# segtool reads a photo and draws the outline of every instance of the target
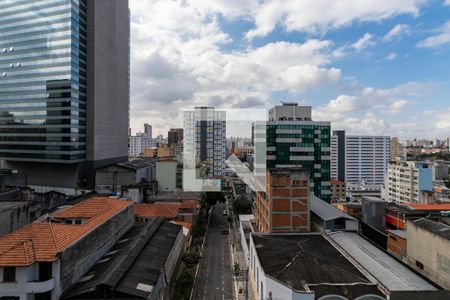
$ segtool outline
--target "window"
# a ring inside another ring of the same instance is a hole
[[[424,266],[420,261],[416,260],[416,266],[423,270],[424,268]]]
[[[82,224],[82,220],[80,219],[76,219],[75,222],[75,224],[79,225]]]
[[[14,267],[4,267],[3,276],[3,282],[15,282],[16,280],[16,268]]]
[[[39,281],[44,282],[42,281],[46,281],[52,278],[52,263],[50,262],[40,262],[39,265]]]

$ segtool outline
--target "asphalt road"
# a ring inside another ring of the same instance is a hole
[[[229,300],[233,299],[232,293],[232,279],[230,259],[229,236],[221,234],[222,228],[228,228],[228,223],[223,213],[225,209],[225,204],[216,204],[212,209],[210,222],[205,243],[204,251],[200,268],[198,275],[198,281],[196,290],[194,292],[194,299],[199,300]]]

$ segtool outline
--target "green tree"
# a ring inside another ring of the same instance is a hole
[[[178,299],[187,300],[190,298],[191,291],[193,287],[194,281],[194,274],[192,270],[193,269],[185,269],[180,275],[176,282],[175,287],[175,292],[174,299]]]
[[[241,195],[236,198],[233,203],[233,208],[235,212],[236,215],[243,214],[247,214],[251,213],[251,203],[245,197]]]
[[[212,206],[216,204],[218,202],[224,203],[225,201],[225,197],[223,193],[221,192],[206,192],[204,195],[204,201],[208,204]]]

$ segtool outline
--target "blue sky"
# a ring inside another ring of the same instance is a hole
[[[269,1],[245,0],[156,0],[148,1],[130,0],[132,17],[131,124],[134,131],[140,130],[142,122],[150,122],[158,133],[166,133],[169,127],[182,127],[181,111],[197,105],[213,105],[221,109],[242,108],[269,108],[283,100],[295,101],[313,106],[313,119],[331,121],[333,129],[345,129],[351,134],[380,134],[398,136],[403,139],[416,137],[441,138],[450,137],[450,1],[438,0],[369,0],[363,1],[333,0],[275,0]]]

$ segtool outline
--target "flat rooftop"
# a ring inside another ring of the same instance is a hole
[[[438,222],[423,218],[411,222],[417,227],[423,229],[441,237],[445,239],[450,240],[450,226],[443,223]]]
[[[328,235],[334,241],[353,259],[373,276],[374,278],[391,291],[436,291],[437,288],[396,260],[392,257],[363,238],[354,233],[344,232],[334,232]]]
[[[258,257],[265,274],[297,291],[305,292],[310,290],[314,291],[316,299],[324,295],[335,294],[341,295],[351,299],[356,298],[361,295],[369,294],[382,295],[377,288],[376,284],[371,282],[324,237],[320,234],[270,234],[272,235],[255,233],[252,236]]]

